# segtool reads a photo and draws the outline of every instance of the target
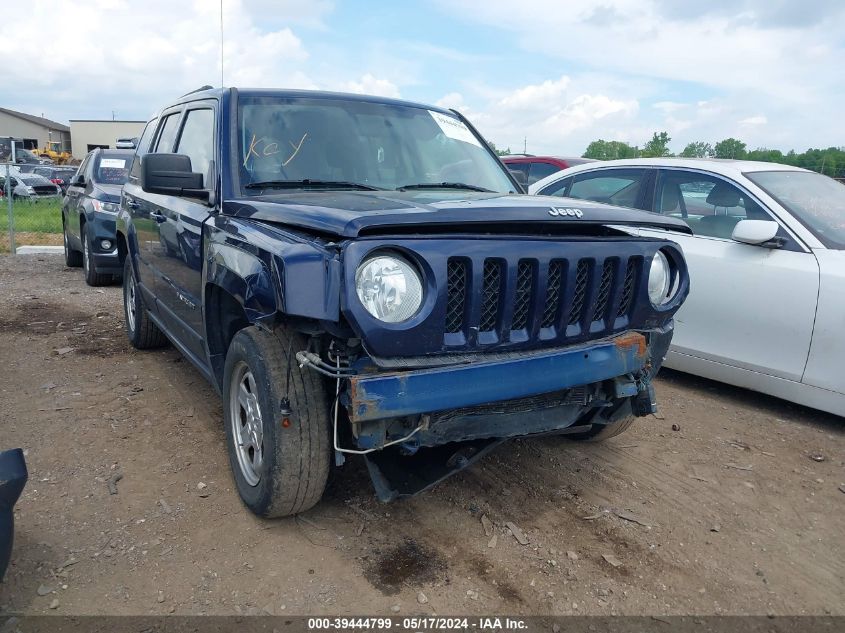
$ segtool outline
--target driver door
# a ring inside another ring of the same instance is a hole
[[[690,295],[675,317],[676,326],[671,350],[678,354],[797,381],[802,379],[812,335],[819,285],[819,270],[816,257],[781,225],[778,235],[786,241],[780,249],[736,242],[731,239],[733,227],[743,219],[775,220],[773,216],[745,191],[719,176],[690,170],[662,169],[658,175],[654,197],[654,212],[684,218],[693,230],[692,236],[651,229],[640,229],[640,235],[668,238],[680,244],[686,257],[690,276]],[[683,360],[672,362],[668,364],[682,369]]]

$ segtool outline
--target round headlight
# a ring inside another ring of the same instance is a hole
[[[357,268],[355,280],[357,295],[363,306],[374,317],[387,323],[398,323],[411,318],[419,309],[422,304],[423,294],[421,278],[413,266],[403,258],[393,255],[377,255],[366,260]]]
[[[657,251],[651,263],[648,280],[648,293],[650,301],[654,306],[658,307],[666,303],[671,298],[669,294],[671,289],[672,276],[670,266],[667,258],[661,251]]]

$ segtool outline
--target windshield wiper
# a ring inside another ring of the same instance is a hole
[[[303,188],[326,189],[348,189],[368,191],[384,190],[381,188],[365,184],[346,181],[332,181],[308,179],[300,180],[272,180],[252,182],[245,184],[244,187],[248,189],[299,189]]]
[[[492,192],[492,190],[470,184],[458,182],[442,182],[440,183],[425,183],[409,184],[397,187],[397,191],[401,191],[415,189],[456,189],[481,192]]]

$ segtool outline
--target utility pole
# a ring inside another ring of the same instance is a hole
[[[527,154],[527,137],[524,137],[524,149],[523,154]]]

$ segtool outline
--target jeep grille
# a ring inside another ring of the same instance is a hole
[[[473,261],[461,258],[450,258],[447,267],[447,299],[445,332],[451,335],[462,333],[469,338],[471,329],[480,334],[486,333],[484,341],[479,336],[479,343],[547,339],[595,337],[610,333],[626,325],[620,319],[626,319],[631,311],[641,269],[639,256],[633,255],[629,257],[583,258],[575,260],[557,259],[542,261],[534,259],[520,259],[516,261],[494,258]],[[472,267],[478,263],[483,266],[479,287],[474,291]],[[474,320],[468,308],[473,303],[477,306]]]

